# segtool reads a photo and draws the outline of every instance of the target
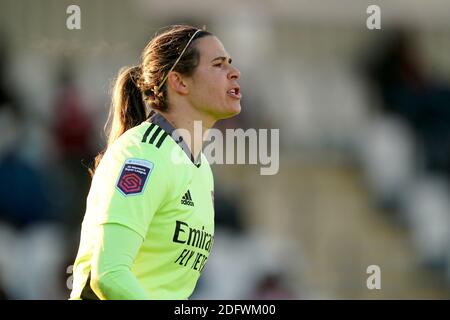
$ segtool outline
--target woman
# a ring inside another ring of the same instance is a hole
[[[188,299],[192,293],[210,252],[214,237],[213,176],[207,160],[201,151],[203,136],[194,133],[194,121],[201,121],[203,132],[212,127],[217,120],[231,117],[239,113],[241,96],[237,82],[240,76],[240,71],[231,65],[231,60],[220,41],[209,32],[189,26],[178,25],[170,27],[152,39],[143,51],[140,65],[128,68],[120,72],[115,84],[110,115],[112,119],[106,152],[96,158],[96,167],[87,201],[87,207],[82,226],[80,245],[74,267],[74,283],[70,299]],[[188,161],[174,161],[183,158]]]

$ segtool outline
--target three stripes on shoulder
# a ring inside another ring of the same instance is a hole
[[[147,142],[150,144],[154,144],[160,132],[163,131],[161,127],[157,126],[153,123],[152,123],[146,131],[141,142],[142,142],[146,143],[149,136],[151,135],[150,140]],[[168,135],[168,133],[164,131],[162,135],[160,136],[155,145],[157,148],[161,148],[160,147]],[[152,130],[156,127],[157,127],[156,130]]]

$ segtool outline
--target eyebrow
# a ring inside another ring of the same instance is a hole
[[[213,62],[217,60],[226,61],[228,59],[228,61],[231,65],[232,61],[232,59],[231,58],[226,58],[228,57],[220,56],[222,57],[217,57],[211,60],[211,62]]]

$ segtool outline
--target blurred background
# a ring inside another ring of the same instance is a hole
[[[331,0],[170,1],[140,0],[130,1],[2,0],[0,4],[0,299],[68,299],[71,282],[71,269],[78,247],[80,229],[90,182],[87,168],[105,144],[104,125],[108,113],[111,83],[121,66],[138,64],[141,51],[158,29],[167,25],[185,23],[204,26],[220,38],[241,72],[242,112],[238,117],[219,123],[218,128],[280,128],[280,168],[277,175],[260,176],[259,165],[213,165],[215,180],[216,235],[213,250],[192,299],[449,299],[450,293],[450,2],[442,0],[369,1]],[[70,30],[66,28],[67,6],[77,4],[81,10],[81,30]],[[367,6],[377,4],[381,10],[381,30],[369,30],[366,26]],[[381,271],[381,290],[369,290],[366,284],[369,265],[378,265]]]

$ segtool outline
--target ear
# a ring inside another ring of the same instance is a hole
[[[170,72],[167,80],[169,85],[171,88],[173,90],[181,95],[187,95],[189,92],[187,83],[183,77],[182,75],[177,72],[171,71],[173,72]]]

